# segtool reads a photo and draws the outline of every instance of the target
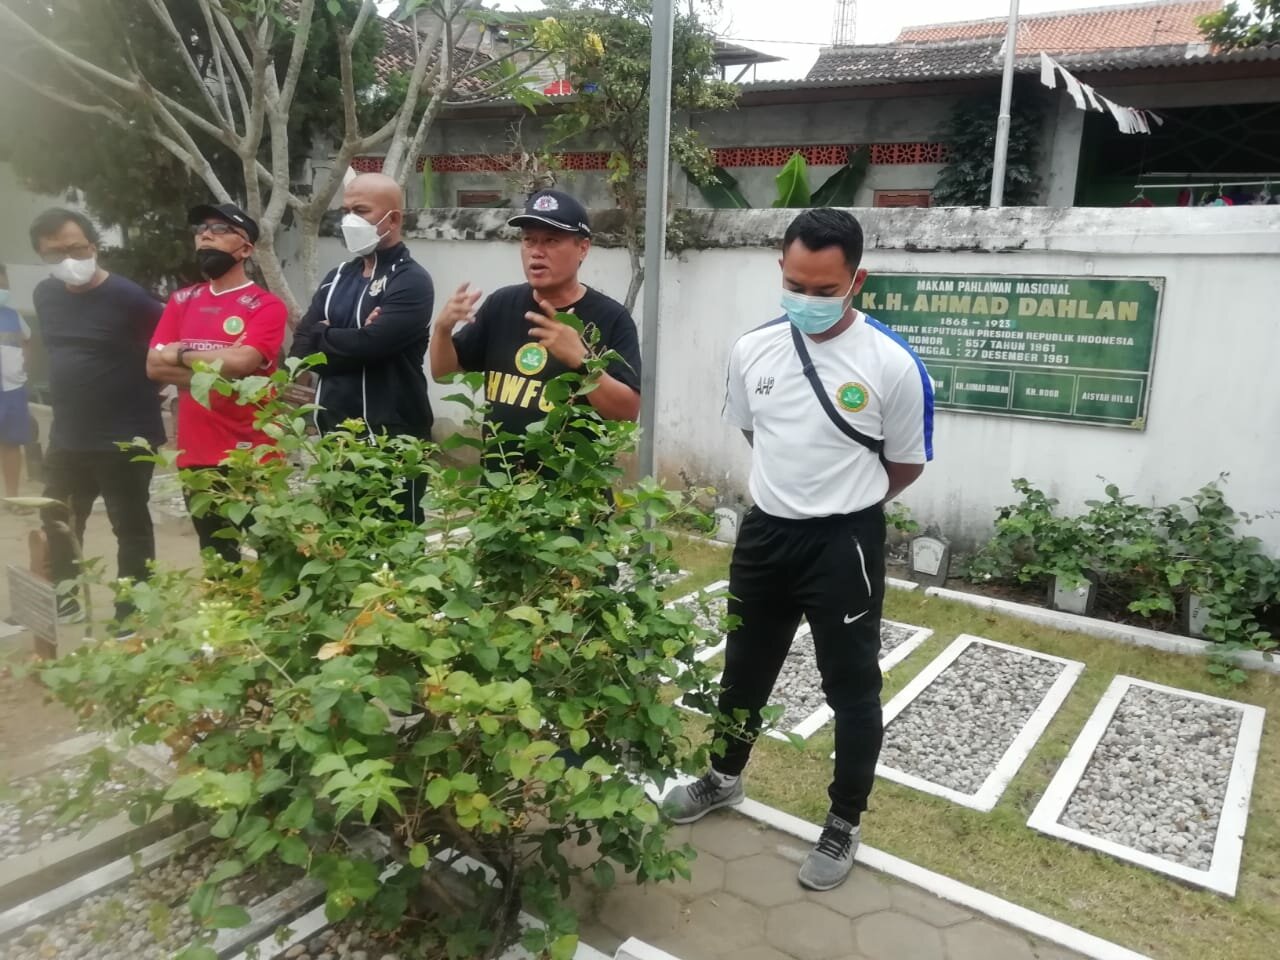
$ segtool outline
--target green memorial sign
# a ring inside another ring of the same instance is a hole
[[[858,307],[901,335],[923,359],[934,382],[936,408],[976,413],[1099,424],[1143,430],[1163,286],[1162,278],[1128,278],[911,274],[871,274],[855,302]]]

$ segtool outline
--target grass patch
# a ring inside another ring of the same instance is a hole
[[[1280,930],[1280,742],[1272,726],[1280,711],[1280,675],[1253,672],[1245,686],[1224,690],[1205,670],[1205,661],[1054,630],[919,593],[889,590],[885,606],[885,617],[934,629],[934,635],[885,676],[885,703],[960,634],[966,633],[1084,662],[1086,670],[992,813],[983,813],[879,779],[864,826],[864,838],[870,845],[1159,959],[1242,960],[1276,955],[1275,939]],[[1110,682],[1118,674],[1259,705],[1269,710],[1256,772],[1238,894],[1235,900],[1192,888],[1147,870],[1030,830],[1025,822]],[[802,750],[766,737],[759,740],[747,773],[747,792],[754,798],[816,823],[825,816],[833,739],[829,726],[810,739]],[[728,552],[691,540],[676,547],[682,566],[702,578],[697,585],[727,576]]]

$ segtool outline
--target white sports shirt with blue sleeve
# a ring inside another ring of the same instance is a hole
[[[769,516],[799,519],[855,513],[882,501],[890,486],[887,473],[878,455],[842,432],[829,418],[816,397],[792,341],[789,320],[784,316],[739,338],[730,356],[724,417],[729,424],[754,433],[749,489],[755,505]],[[856,313],[854,323],[834,339],[820,343],[806,337],[806,344],[821,383],[839,415],[863,435],[883,441],[883,459],[903,464],[922,464],[932,459],[933,383],[919,357],[892,330],[865,314]]]

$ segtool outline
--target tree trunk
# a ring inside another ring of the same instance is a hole
[[[301,315],[299,304],[284,273],[283,266],[275,247],[275,230],[269,227],[263,230],[255,247],[255,257],[269,289],[283,300],[288,310],[290,329],[294,328]]]
[[[320,223],[321,218],[302,213],[294,218],[298,234],[298,262],[301,269],[305,289],[301,292],[307,300],[313,296],[319,284],[322,274],[320,269],[318,244]]]
[[[629,313],[634,313],[634,307],[644,280],[645,271],[642,252],[636,244],[630,243],[629,248],[631,267],[631,277],[624,305]]]

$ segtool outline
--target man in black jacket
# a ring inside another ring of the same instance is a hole
[[[322,353],[326,362],[318,368],[316,427],[328,433],[347,419],[362,419],[370,432],[430,439],[433,420],[423,368],[435,295],[429,273],[412,258],[402,239],[404,196],[397,182],[383,174],[365,174],[353,178],[344,191],[342,230],[346,245],[356,258],[339,265],[324,278],[295,334],[291,354],[297,358]],[[419,521],[421,492],[411,485],[402,498],[405,516]]]

